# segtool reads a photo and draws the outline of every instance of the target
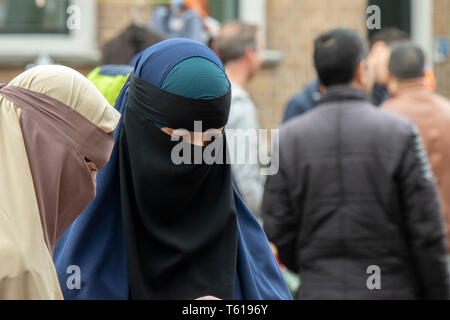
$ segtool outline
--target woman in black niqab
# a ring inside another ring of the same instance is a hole
[[[219,297],[223,299],[233,299],[236,274],[237,244],[237,226],[230,165],[217,163],[207,164],[203,161],[198,164],[174,164],[173,149],[189,142],[174,141],[162,128],[183,129],[192,132],[199,129],[193,123],[201,120],[203,132],[209,129],[223,128],[227,122],[230,105],[230,86],[221,62],[213,52],[199,43],[188,40],[175,39],[162,42],[144,51],[118,102],[126,105],[121,131],[119,153],[122,209],[131,299],[193,299],[208,295]],[[195,155],[203,154],[205,147],[190,144],[183,149],[191,151],[190,160],[198,160]],[[226,151],[226,140],[223,132],[215,143],[220,145],[220,152],[216,152],[215,157],[223,157]]]

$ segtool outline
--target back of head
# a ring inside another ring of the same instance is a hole
[[[390,27],[388,28],[384,28],[381,30],[375,33],[370,39],[370,48],[371,50],[375,43],[380,42],[384,42],[386,45],[391,46],[394,42],[399,41],[406,40],[409,38],[407,33],[401,30],[394,27]]]
[[[392,76],[396,78],[399,81],[404,81],[421,78],[424,76],[425,60],[425,56],[423,51],[421,48],[410,41],[401,41],[394,44],[392,48],[392,52],[389,63],[389,70]]]
[[[233,21],[223,27],[220,35],[217,40],[217,48],[218,54],[224,65],[230,62],[238,60],[245,54],[246,49],[250,48],[256,51],[257,45],[258,26],[239,21]]]
[[[346,85],[352,82],[356,71],[360,63],[366,57],[366,49],[362,39],[356,31],[348,29],[334,29],[321,35],[315,39],[314,46],[314,62],[317,73],[321,83],[327,87],[334,85]]]

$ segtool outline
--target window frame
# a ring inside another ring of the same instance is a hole
[[[266,48],[263,54],[263,66],[270,67],[274,67],[280,64],[284,58],[284,55],[281,51],[268,49],[267,32],[266,0],[239,0],[239,19],[248,23],[255,24],[259,26],[261,32],[266,43]]]
[[[97,47],[97,26],[96,22],[97,16],[97,2],[92,0],[71,0],[68,5],[77,5],[80,9],[80,29],[69,30],[69,34],[60,34],[56,33],[52,34],[13,34],[0,34],[0,64],[21,64],[32,61],[41,54],[47,54],[53,59],[61,63],[68,62],[72,65],[83,64],[90,64],[98,62],[101,56],[100,52]]]

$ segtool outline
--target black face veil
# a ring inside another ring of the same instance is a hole
[[[169,93],[146,81],[145,68],[151,65],[155,52],[164,54],[172,46],[163,44],[148,48],[144,54],[135,70],[140,75],[131,75],[117,103],[127,104],[122,124],[119,149],[122,209],[128,266],[131,299],[194,299],[208,294],[225,299],[233,299],[236,272],[237,232],[236,212],[233,195],[230,166],[225,164],[173,164],[172,149],[180,143],[186,142],[172,141],[170,136],[159,129],[154,123],[176,129],[181,128],[194,132],[194,121],[202,121],[203,129],[223,127],[227,122],[230,105],[230,92],[219,98],[207,100],[190,99]],[[204,56],[211,61],[213,53],[198,44],[188,42],[186,57],[174,48],[172,52],[178,62],[190,56]],[[220,140],[222,150],[215,155],[219,157],[226,152],[226,140],[224,134]],[[188,144],[192,154],[203,152],[205,148]],[[169,40],[175,48],[179,42],[186,44],[186,40]]]

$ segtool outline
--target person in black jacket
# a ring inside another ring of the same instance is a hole
[[[287,104],[283,117],[283,123],[284,123],[295,117],[304,113],[312,109],[320,98],[321,94],[319,79],[315,79],[315,80],[306,86],[303,91],[297,94],[290,99]]]
[[[366,61],[366,49],[360,36],[354,30],[336,29],[319,36],[315,41],[314,62],[320,81],[328,88],[315,109],[287,122],[280,131],[279,142],[274,141],[273,161],[279,166],[279,173],[268,178],[265,189],[262,208],[265,230],[270,241],[277,246],[281,262],[300,274],[301,284],[297,299],[449,299],[449,286],[443,225],[435,183],[423,145],[413,124],[404,117],[378,109],[370,102],[371,72]]]

